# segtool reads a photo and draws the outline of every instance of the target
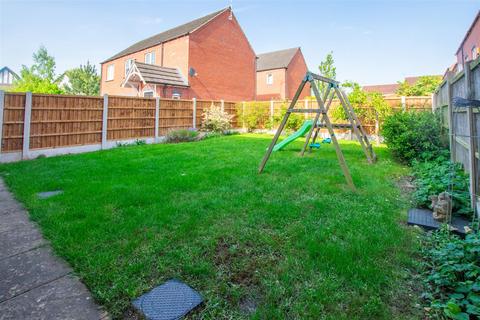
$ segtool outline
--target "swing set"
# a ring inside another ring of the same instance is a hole
[[[308,132],[305,141],[300,153],[302,157],[310,144],[310,151],[316,144],[319,132],[323,128],[327,129],[335,149],[338,160],[344,176],[349,187],[355,190],[354,184],[344,157],[335,134],[334,129],[344,129],[349,128],[356,136],[360,144],[369,164],[376,162],[376,156],[369,141],[366,133],[354,111],[344,91],[339,88],[339,82],[332,79],[321,76],[308,71],[299,86],[277,130],[260,164],[258,171],[262,173],[269,158],[289,118],[292,113],[315,113],[313,124]],[[299,97],[307,82],[309,81],[317,102],[318,108],[310,109],[299,109],[295,107]],[[336,96],[344,110],[349,123],[345,124],[336,124],[331,122],[328,116],[328,111],[332,102]],[[317,82],[321,82],[327,85],[322,97],[317,86]],[[312,138],[312,144],[309,143]]]

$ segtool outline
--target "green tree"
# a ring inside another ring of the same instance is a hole
[[[56,65],[54,57],[49,55],[45,47],[41,46],[37,52],[33,54],[34,64],[29,68],[23,64],[20,74],[20,78],[14,81],[12,91],[19,92],[24,92],[29,91],[33,93],[61,94],[63,91],[59,85],[63,78],[63,75],[57,76],[55,73],[55,69]]]
[[[421,96],[428,95],[434,92],[442,80],[442,76],[422,76],[412,85],[405,81],[401,82],[398,82],[400,86],[398,90],[397,89],[397,94],[403,96]]]
[[[100,77],[97,73],[95,66],[91,64],[88,60],[86,65],[80,65],[80,67],[69,70],[65,73],[68,77],[69,83],[65,85],[65,89],[68,94],[81,95],[88,95],[90,96],[99,95],[100,87]]]
[[[326,55],[325,59],[321,62],[318,68],[319,68],[319,74],[323,76],[332,79],[336,79],[336,68],[334,64],[333,52],[331,52]],[[324,93],[326,89],[326,84],[322,82],[318,81],[318,86],[320,93]]]

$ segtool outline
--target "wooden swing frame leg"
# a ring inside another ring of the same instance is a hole
[[[292,112],[299,97],[307,81],[307,76],[302,81],[294,97],[291,102],[289,107],[286,113],[283,118],[281,123],[264,156],[262,160],[258,169],[258,173],[262,173],[267,162],[273,150],[273,149],[277,142],[280,135],[284,128],[289,117]]]
[[[330,107],[335,95],[335,93],[333,90],[332,93],[329,98],[327,103],[325,106],[326,112],[328,113]],[[319,132],[321,128],[318,125],[316,128],[312,142],[313,145],[315,143],[318,136]],[[310,154],[312,150],[311,146],[308,151]],[[323,119],[322,117],[320,124],[324,123],[323,122]]]

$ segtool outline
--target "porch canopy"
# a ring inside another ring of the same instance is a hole
[[[165,85],[177,87],[188,87],[187,82],[178,69],[175,68],[163,67],[155,65],[142,63],[134,61],[123,82],[122,83],[122,87],[131,87],[138,90],[140,82],[145,86],[149,84],[152,85]]]

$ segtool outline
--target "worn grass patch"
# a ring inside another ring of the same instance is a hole
[[[380,161],[374,165],[368,165],[357,143],[342,142],[342,147],[358,191],[352,193],[346,186],[332,146],[326,145],[301,159],[298,154],[303,141],[295,142],[283,151],[274,153],[263,174],[257,175],[257,167],[272,136],[265,135],[236,135],[183,144],[134,146],[92,153],[41,159],[0,166],[0,173],[16,196],[28,209],[54,247],[55,251],[69,262],[97,299],[114,317],[121,318],[128,309],[131,300],[171,277],[180,279],[199,291],[207,302],[189,317],[215,319],[229,318],[286,319],[369,319],[414,318],[413,298],[408,296],[407,273],[413,262],[409,255],[417,246],[411,232],[401,224],[408,201],[395,186],[395,181],[406,173],[406,169],[394,163],[385,148],[376,148]],[[36,194],[46,190],[64,190],[62,194],[46,199],[39,199]]]

